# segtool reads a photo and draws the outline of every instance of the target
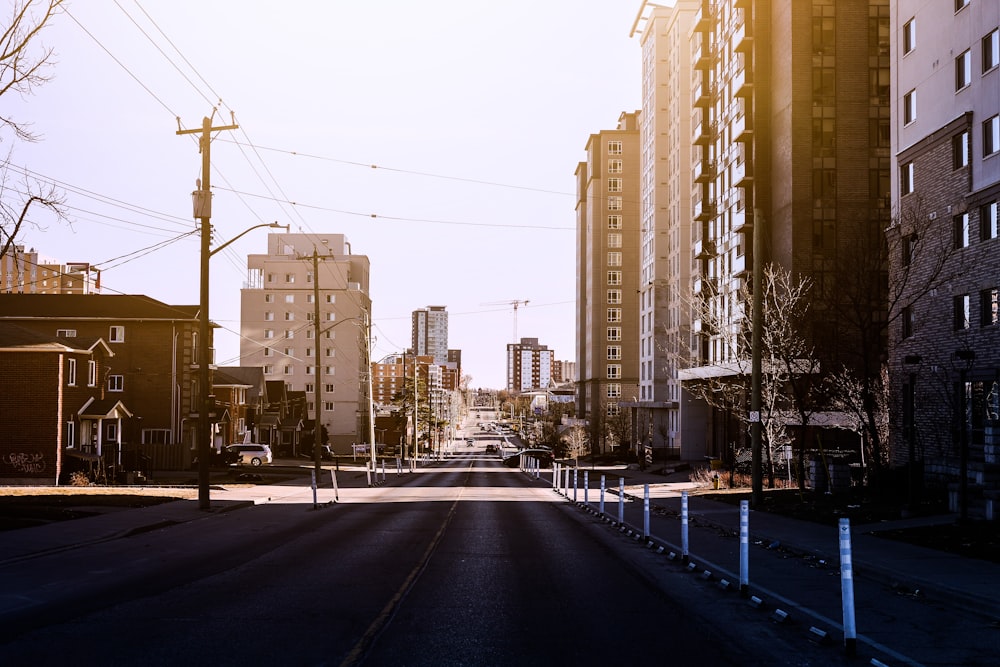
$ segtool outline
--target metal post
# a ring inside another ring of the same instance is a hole
[[[602,517],[604,516],[605,510],[605,500],[606,480],[605,475],[601,475],[600,482],[600,491],[599,510]]]
[[[589,471],[584,470],[584,504],[589,506]]]
[[[313,497],[313,509],[318,509],[318,501],[317,480],[316,471],[311,469],[311,485]]]
[[[573,499],[574,503],[577,502],[578,494],[578,469],[574,467],[573,474]]]
[[[681,533],[682,555],[682,562],[687,563],[689,559],[688,524],[688,491],[681,491]]]
[[[625,490],[624,477],[620,477],[619,480],[618,524],[624,524],[624,505],[625,495],[624,488]]]
[[[331,470],[331,476],[332,484],[334,491],[334,498],[336,502],[339,502],[339,489],[336,476],[336,470]]]
[[[840,562],[842,593],[843,617],[845,649],[847,655],[853,657],[856,653],[856,632],[854,598],[853,572],[851,548],[850,521],[847,517],[839,520],[840,548]]]
[[[740,593],[745,596],[748,591],[748,572],[749,550],[749,504],[747,500],[740,501],[740,581],[739,585]]]
[[[643,535],[646,540],[650,537],[650,489],[648,483],[644,485],[644,504]]]

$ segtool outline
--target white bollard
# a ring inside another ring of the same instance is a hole
[[[584,471],[584,504],[589,506],[589,471]]]
[[[688,538],[688,491],[682,491],[681,496],[681,531],[682,553],[682,562],[687,563],[689,559]]]
[[[749,502],[743,499],[740,503],[740,577],[739,588],[741,593],[745,595],[748,591],[749,540]]]
[[[578,496],[578,469],[574,467],[573,474],[573,499],[574,503],[577,502]]]
[[[624,477],[619,477],[619,497],[618,520],[618,524],[624,524],[624,488],[625,486],[624,481]]]
[[[644,485],[644,511],[643,534],[644,539],[648,539],[650,536],[650,489],[648,483]]]
[[[842,590],[843,617],[845,650],[848,656],[852,657],[856,656],[856,630],[854,596],[853,573],[851,547],[850,520],[842,517],[839,522],[840,546],[840,563]]]
[[[368,488],[373,486],[372,473],[373,473],[371,464],[366,462],[366,472]]]
[[[317,485],[317,480],[316,473],[315,469],[311,469],[311,483],[313,498],[313,508],[316,509],[318,508]]]
[[[335,502],[339,502],[339,489],[336,476],[336,470],[332,469],[331,468],[332,487],[333,485]]]
[[[560,465],[558,462],[553,462],[552,477],[552,488],[556,490],[558,489],[557,481],[559,473]]]
[[[605,475],[601,475],[600,482],[600,489],[599,510],[602,517],[604,516],[605,510],[605,498],[606,482]]]

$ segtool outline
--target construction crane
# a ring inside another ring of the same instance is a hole
[[[517,332],[517,314],[518,308],[522,305],[526,305],[530,302],[527,300],[507,300],[503,301],[498,301],[479,304],[483,306],[490,306],[505,305],[513,307],[513,343],[518,343]]]

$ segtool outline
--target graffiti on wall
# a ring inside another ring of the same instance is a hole
[[[45,472],[46,467],[45,456],[41,453],[31,453],[21,452],[4,454],[2,458],[2,463],[11,466],[16,472],[24,474],[37,473]]]

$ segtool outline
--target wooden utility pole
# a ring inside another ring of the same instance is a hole
[[[211,199],[210,176],[211,171],[210,148],[212,132],[239,129],[235,122],[230,125],[213,127],[210,118],[204,117],[201,129],[183,130],[178,128],[177,135],[200,134],[199,146],[202,157],[202,177],[198,184],[198,189],[193,194],[194,217],[200,219],[201,227],[199,333],[198,337],[199,401],[196,442],[198,458],[199,509],[206,510],[210,509],[209,480],[209,465],[211,429],[210,413],[214,405],[214,397],[211,392],[209,366],[211,359],[209,344],[210,329],[209,324],[209,269],[211,233]]]
[[[322,432],[321,415],[323,407],[321,385],[322,376],[320,364],[322,363],[321,346],[319,275],[318,267],[319,257],[315,245],[312,256],[313,272],[313,297],[314,307],[313,317],[314,323],[315,351],[314,376],[315,412],[313,442],[313,460],[316,479],[320,480],[321,458],[321,439]]]

